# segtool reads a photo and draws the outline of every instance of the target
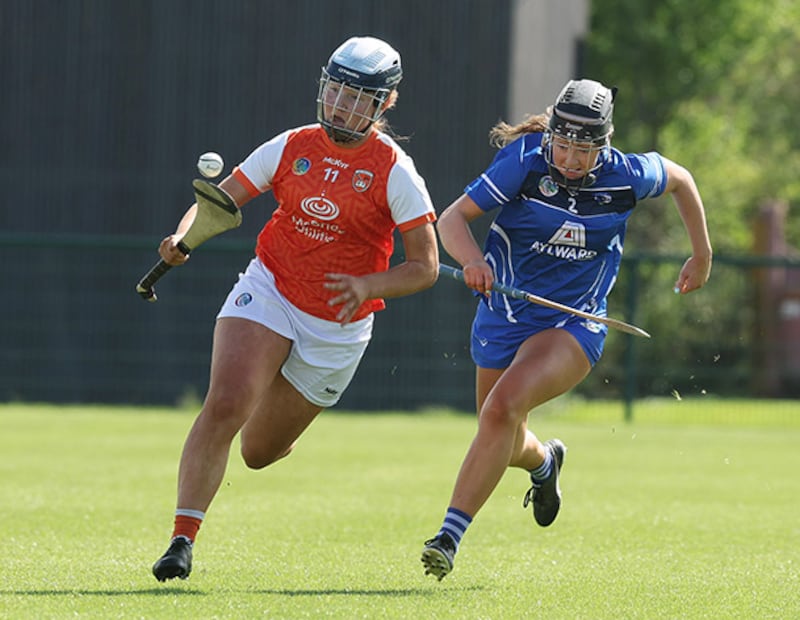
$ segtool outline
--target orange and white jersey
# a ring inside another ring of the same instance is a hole
[[[324,288],[326,273],[342,273],[358,276],[387,270],[393,249],[394,228],[406,231],[436,219],[430,196],[410,157],[387,135],[374,131],[359,148],[342,148],[331,141],[319,124],[313,124],[286,131],[258,147],[232,172],[253,197],[271,189],[278,203],[277,208],[258,236],[256,254],[274,275],[277,288],[295,307],[320,318],[335,322],[338,308],[329,306],[326,301],[337,294]],[[352,320],[358,320],[386,306],[382,298],[364,302]]]

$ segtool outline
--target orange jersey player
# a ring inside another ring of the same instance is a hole
[[[256,255],[230,292],[219,313],[215,326],[209,391],[186,441],[180,462],[175,520],[169,548],[152,567],[158,581],[190,576],[195,537],[224,476],[231,442],[238,432],[243,460],[252,469],[261,469],[290,453],[301,434],[322,410],[335,404],[350,382],[372,335],[374,311],[384,308],[384,298],[407,295],[434,285],[438,272],[438,250],[433,223],[435,216],[430,197],[411,160],[387,134],[383,114],[394,105],[402,72],[399,54],[386,42],[370,37],[353,37],[336,49],[323,69],[317,99],[317,123],[287,131],[256,148],[220,185],[240,207],[264,191],[272,190],[279,205],[257,239]],[[160,256],[172,266],[186,261],[178,245],[193,219],[194,204],[179,224],[176,232],[161,241]],[[389,268],[395,227],[400,229],[406,260]]]
[[[371,132],[358,149],[337,145],[320,124],[286,131],[258,148],[232,173],[252,198],[270,188],[280,204],[258,237],[257,256],[274,275],[278,289],[297,307],[318,317],[336,321],[338,310],[327,303],[331,295],[323,295],[326,273],[335,272],[359,276],[386,271],[393,248],[393,231],[396,226],[404,232],[434,220],[434,213],[422,179],[416,172],[412,161],[391,138],[381,132]],[[383,299],[368,299],[350,320],[358,320],[384,307]]]

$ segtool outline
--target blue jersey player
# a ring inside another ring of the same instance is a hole
[[[558,438],[542,442],[526,427],[529,411],[572,388],[585,378],[602,353],[607,328],[601,324],[490,291],[496,281],[596,315],[605,316],[607,297],[614,285],[619,269],[627,222],[639,200],[671,194],[692,244],[692,256],[684,263],[674,287],[683,295],[704,285],[710,274],[712,254],[702,201],[690,172],[657,153],[625,154],[611,147],[613,103],[617,91],[589,79],[569,81],[547,113],[529,117],[517,126],[500,123],[491,130],[492,143],[502,148],[491,164],[440,217],[438,229],[444,249],[463,266],[465,285],[481,294],[472,329],[471,350],[476,367],[476,396],[479,421],[477,434],[461,466],[443,525],[435,537],[426,542],[422,555],[425,572],[441,579],[452,570],[454,557],[468,525],[496,487],[507,467],[519,467],[530,473],[531,485],[523,505],[532,504],[533,516],[540,526],[551,525],[562,504],[558,477],[567,449]],[[495,215],[483,250],[478,246],[469,223],[489,213]]]

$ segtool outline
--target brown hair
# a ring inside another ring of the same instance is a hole
[[[547,112],[534,115],[529,115],[520,123],[516,125],[510,125],[503,121],[498,122],[489,132],[489,141],[491,145],[500,149],[518,138],[526,134],[543,132],[547,130],[549,121],[552,113],[552,107],[548,107]]]
[[[407,140],[407,137],[397,135],[393,130],[385,116],[386,115],[382,115],[373,125],[374,129],[389,135],[396,140]],[[392,109],[395,107],[399,94],[397,89],[393,89],[389,95],[386,102],[384,103],[385,111]]]

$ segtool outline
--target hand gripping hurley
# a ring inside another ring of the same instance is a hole
[[[241,224],[242,218],[241,212],[230,195],[218,186],[208,181],[196,179],[193,184],[197,206],[196,215],[189,229],[178,244],[180,251],[187,255],[207,240],[221,233],[237,227]],[[172,266],[161,259],[139,282],[136,287],[136,291],[144,299],[151,302],[158,301],[153,286]]]

